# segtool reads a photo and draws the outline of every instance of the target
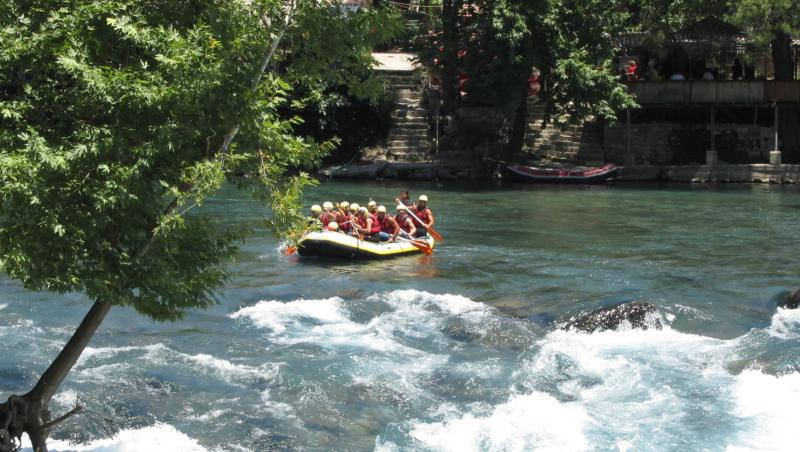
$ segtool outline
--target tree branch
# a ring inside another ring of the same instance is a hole
[[[41,428],[48,429],[61,423],[67,420],[71,417],[82,412],[84,407],[76,403],[76,405],[73,409],[61,416],[53,420],[42,425]]]
[[[255,92],[266,71],[277,48],[291,24],[294,16],[298,8],[298,4],[299,0],[289,0],[285,17],[279,33],[273,41],[268,50],[256,75],[253,80],[251,87],[251,92]],[[220,148],[220,153],[225,154],[238,133],[240,128],[240,124],[236,122],[229,130],[224,137],[223,142]],[[268,19],[262,18],[262,23],[269,23]]]

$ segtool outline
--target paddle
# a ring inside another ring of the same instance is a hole
[[[427,231],[432,237],[438,241],[444,241],[442,236],[436,230],[431,227],[426,227]],[[426,224],[420,220],[408,207],[402,204],[399,204],[398,207],[404,209],[415,219],[421,224]]]
[[[430,255],[434,252],[430,245],[424,242],[408,239],[399,236],[396,238],[410,242],[414,246],[422,251],[425,255]]]
[[[292,255],[293,254],[297,251],[297,247],[296,246],[288,245],[285,249],[283,254],[286,256]]]

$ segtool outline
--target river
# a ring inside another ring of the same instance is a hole
[[[413,196],[427,193],[445,239],[433,254],[372,263],[323,261],[281,256],[278,243],[260,226],[265,211],[243,195],[227,188],[204,209],[229,226],[255,228],[232,266],[232,279],[212,309],[188,313],[180,323],[155,323],[123,308],[114,309],[51,404],[56,415],[80,402],[89,411],[55,430],[52,450],[383,450],[789,450],[796,447],[796,414],[800,401],[800,312],[776,309],[777,299],[800,285],[800,190],[791,186],[562,187],[408,183]],[[30,293],[8,279],[0,279],[0,332],[5,352],[0,355],[1,397],[30,388],[89,307],[80,296]],[[636,300],[654,303],[667,327],[643,331],[627,329],[590,334],[566,332],[557,327],[568,319],[602,306]],[[365,203],[369,195],[391,206],[401,184],[326,182],[306,194],[310,204],[327,200]]]

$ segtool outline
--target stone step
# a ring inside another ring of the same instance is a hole
[[[430,151],[430,146],[396,146],[394,147],[387,147],[388,151],[393,154],[420,154],[420,153],[424,154]]]
[[[395,106],[410,107],[416,107],[420,106],[421,98],[417,99],[411,98],[395,98],[394,101]]]
[[[412,118],[407,117],[403,118],[399,118],[394,124],[394,127],[411,126],[423,126],[427,128],[428,124],[427,118]]]
[[[427,110],[419,105],[396,105],[392,112],[393,113],[413,114],[417,114],[427,116]]]
[[[421,96],[421,90],[410,88],[401,88],[393,87],[388,91],[393,94],[401,96]]]
[[[390,131],[390,133],[404,132],[413,133],[419,133],[419,131],[427,131],[428,127],[427,122],[423,124],[396,124]]]
[[[419,147],[423,146],[427,148],[431,145],[427,137],[421,137],[417,139],[397,140],[391,140],[387,142],[387,146],[391,148],[406,147]]]
[[[410,77],[415,77],[416,75],[413,69],[400,69],[398,70],[392,70],[380,71],[380,76],[388,78],[407,77],[412,76]]]
[[[427,123],[428,118],[427,114],[405,110],[399,111],[396,110],[391,113],[391,118],[394,120],[405,120],[414,121],[412,120],[426,121]]]
[[[408,135],[398,136],[389,134],[391,135],[387,137],[387,142],[415,142],[420,143],[418,142],[429,143],[430,137],[426,134],[421,134],[412,136]]]
[[[391,114],[393,121],[393,126],[397,127],[406,124],[416,125],[419,124],[426,124],[427,126],[428,120],[427,115],[424,115],[417,112],[411,112],[410,114],[407,112],[394,110]]]
[[[416,92],[398,92],[396,93],[392,93],[392,97],[396,102],[401,101],[408,100],[418,102],[423,98],[422,93]]]
[[[390,132],[387,138],[387,141],[414,140],[412,139],[428,139],[429,135],[427,130],[423,130],[413,133],[404,132],[398,133]]]

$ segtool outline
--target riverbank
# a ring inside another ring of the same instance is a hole
[[[665,182],[714,183],[761,183],[794,184],[800,182],[800,165],[784,164],[780,165],[760,164],[718,164],[716,165],[642,165],[621,167],[616,182]],[[451,161],[401,162],[391,162],[383,160],[376,160],[330,167],[322,170],[318,176],[329,179],[392,180],[480,180],[503,179],[497,165],[491,162],[455,162]]]

